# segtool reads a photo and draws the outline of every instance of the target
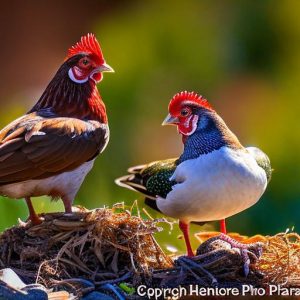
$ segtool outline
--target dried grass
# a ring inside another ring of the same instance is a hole
[[[159,231],[157,224],[159,220],[145,220],[140,217],[138,209],[131,207],[129,210],[117,204],[111,209],[105,208],[88,211],[83,209],[67,217],[61,213],[45,214],[43,223],[37,226],[32,226],[28,223],[13,227],[0,234],[0,268],[10,267],[27,283],[39,282],[48,287],[59,285],[72,289],[78,278],[88,279],[95,286],[101,286],[106,283],[115,283],[126,282],[135,286],[140,283],[158,286],[174,286],[192,284],[207,286],[217,285],[222,286],[240,286],[245,283],[257,286],[265,286],[270,283],[277,284],[287,287],[300,287],[300,236],[295,233],[281,233],[274,236],[263,236],[259,235],[248,237],[233,233],[228,235],[240,242],[245,244],[263,242],[263,255],[257,260],[251,260],[250,273],[248,277],[244,277],[243,270],[244,263],[239,252],[227,247],[215,240],[218,232],[203,232],[196,235],[200,242],[201,254],[192,259],[181,257],[173,260],[165,254],[154,239],[153,234]],[[213,241],[215,246],[211,249],[209,241]]]
[[[171,259],[165,255],[153,237],[153,233],[159,231],[156,220],[144,220],[138,216],[133,216],[129,210],[116,206],[112,209],[103,208],[90,211],[82,210],[70,216],[65,216],[61,213],[44,214],[44,220],[39,226],[31,226],[29,223],[13,227],[5,231],[0,237],[0,264],[4,267],[10,267],[28,283],[39,282],[49,287],[57,280],[70,278],[83,277],[97,284],[123,277],[133,277],[134,281],[139,281],[141,277],[150,276],[152,269],[159,269],[171,267],[172,263]]]
[[[264,273],[264,282],[268,284],[272,284],[281,285],[287,287],[300,287],[300,236],[296,233],[280,233],[274,236],[268,237],[264,246],[264,250],[263,254],[261,258],[257,264],[257,269]]]
[[[294,232],[287,232],[285,233],[279,233],[273,236],[267,236],[257,235],[250,237],[240,235],[237,233],[231,233],[228,235],[242,243],[249,244],[259,242],[263,242],[263,251],[262,255],[253,267],[264,276],[256,282],[257,285],[264,286],[269,284],[280,285],[284,287],[300,287],[300,235]],[[211,238],[216,236],[220,233],[214,232],[203,232],[195,235],[201,243]]]

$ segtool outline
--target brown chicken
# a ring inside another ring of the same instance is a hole
[[[92,167],[95,159],[106,147],[109,137],[109,129],[105,106],[99,94],[96,84],[102,80],[102,72],[113,72],[112,68],[106,64],[98,42],[92,33],[82,37],[80,42],[70,48],[67,57],[35,105],[28,113],[14,121],[0,131],[0,194],[12,198],[25,198],[29,211],[29,218],[35,225],[41,221],[34,210],[30,198],[36,196],[47,195],[53,198],[61,198],[64,204],[66,213],[71,213],[73,200],[85,177]]]

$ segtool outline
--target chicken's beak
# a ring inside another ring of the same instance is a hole
[[[162,126],[169,125],[174,125],[179,124],[179,119],[176,117],[174,117],[169,114],[168,114],[166,118],[164,120],[162,124]]]
[[[114,72],[113,68],[108,65],[108,64],[105,63],[103,64],[97,68],[98,71],[103,72]]]

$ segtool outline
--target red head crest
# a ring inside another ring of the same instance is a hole
[[[182,91],[182,92],[176,94],[171,100],[169,104],[169,113],[165,120],[163,121],[162,125],[176,125],[179,132],[183,137],[183,142],[185,143],[187,136],[191,135],[197,130],[198,122],[200,117],[198,113],[193,113],[193,106],[195,106],[207,109],[213,111],[213,109],[206,99],[199,95],[193,92]]]
[[[213,110],[212,106],[210,105],[206,99],[194,92],[183,91],[174,95],[169,104],[169,112],[172,114],[176,114],[176,112],[179,112],[183,105],[194,105],[202,107],[211,110]]]
[[[71,47],[69,48],[67,57],[65,58],[67,59],[75,55],[80,54],[87,54],[93,56],[95,62],[99,64],[99,65],[104,63],[104,60],[102,52],[99,44],[94,34],[90,33],[86,35],[81,37],[81,40]]]

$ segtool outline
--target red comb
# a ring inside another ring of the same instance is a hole
[[[171,106],[173,107],[181,104],[181,102],[186,102],[186,101],[194,103],[199,106],[201,106],[211,110],[213,110],[213,108],[212,107],[204,97],[194,92],[183,91],[174,95],[170,102],[169,106],[169,110]]]
[[[98,58],[99,62],[99,63],[103,63],[104,61],[103,55],[99,44],[94,34],[90,33],[86,35],[81,37],[81,40],[71,47],[69,48],[67,57],[65,58],[67,59],[75,55],[84,53],[85,54],[93,55]]]

